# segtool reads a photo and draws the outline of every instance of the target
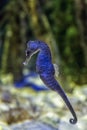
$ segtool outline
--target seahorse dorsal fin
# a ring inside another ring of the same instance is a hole
[[[57,64],[53,64],[55,71],[55,76],[58,77],[59,73],[59,68]]]

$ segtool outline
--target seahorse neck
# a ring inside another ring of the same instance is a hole
[[[47,44],[43,43],[41,43],[39,47],[40,51],[40,54],[44,54],[46,56],[51,58],[51,53],[49,48]]]
[[[38,49],[39,49],[39,52],[37,58],[36,65],[36,69],[37,71],[40,75],[44,73],[44,72],[47,73],[47,68],[52,67],[51,69],[51,73],[52,73],[52,69],[53,69],[52,65],[52,61],[51,54],[49,47],[48,48],[47,44],[38,44],[40,45]],[[50,72],[49,71],[49,73],[50,73]]]

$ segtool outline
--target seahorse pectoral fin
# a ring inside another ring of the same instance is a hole
[[[58,77],[59,73],[59,68],[57,64],[53,64],[55,72],[55,76]]]

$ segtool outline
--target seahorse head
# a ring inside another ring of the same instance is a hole
[[[26,61],[24,63],[25,65],[28,64],[29,59],[30,61],[31,56],[38,52],[40,50],[40,46],[39,48],[40,44],[39,41],[30,41],[27,43],[26,56]]]
[[[39,51],[39,41],[30,41],[27,43],[26,56],[30,56],[34,54],[38,51]]]

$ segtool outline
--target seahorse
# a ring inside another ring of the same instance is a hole
[[[44,83],[46,86],[55,91],[61,96],[67,106],[71,113],[73,117],[74,118],[70,118],[70,123],[72,124],[76,124],[77,122],[77,117],[75,112],[68,98],[63,89],[56,79],[55,76],[55,70],[54,66],[52,62],[52,57],[51,52],[49,47],[45,42],[37,40],[33,41],[29,41],[27,44],[26,55],[26,59],[24,63],[24,64],[28,64],[28,63],[32,56],[33,55],[38,52],[38,53],[36,61],[36,70],[39,75],[41,79]]]

